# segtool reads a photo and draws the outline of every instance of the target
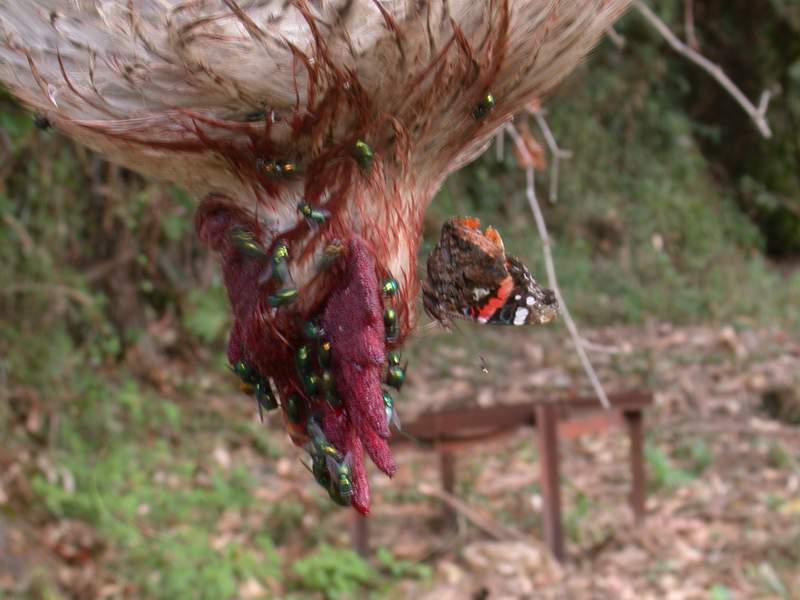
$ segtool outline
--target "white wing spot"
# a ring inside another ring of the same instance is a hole
[[[529,296],[526,298],[526,302],[527,306],[533,306],[535,302],[535,298],[533,296]]]
[[[513,323],[515,325],[524,325],[529,314],[529,310],[525,308],[517,308],[514,318]]]
[[[521,300],[521,295],[515,295],[515,300],[517,301]]]
[[[478,317],[478,319],[477,319],[479,323],[483,324],[487,323],[488,319],[485,317]]]

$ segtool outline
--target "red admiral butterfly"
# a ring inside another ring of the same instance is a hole
[[[471,319],[480,323],[514,325],[547,323],[557,317],[558,305],[554,292],[539,285],[519,259],[505,254],[503,242],[498,232],[491,226],[481,233],[479,220],[475,218],[452,218],[443,225],[440,240],[428,258],[427,267],[428,276],[423,285],[423,300],[426,312],[447,327],[452,318]]]

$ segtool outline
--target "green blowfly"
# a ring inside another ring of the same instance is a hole
[[[317,340],[321,338],[325,335],[325,331],[323,327],[314,321],[307,321],[303,327],[303,335],[309,340]]]
[[[385,412],[388,425],[394,425],[398,432],[401,428],[399,417],[393,399],[389,393],[383,390],[383,397],[385,408]]]
[[[342,403],[336,392],[335,382],[331,370],[325,369],[320,373],[320,382],[319,386],[326,400],[332,408],[337,408],[341,407]]]
[[[399,391],[406,379],[406,368],[400,364],[401,356],[398,351],[393,351],[388,354],[387,360],[388,364],[386,383]]]
[[[343,461],[339,462],[329,455],[326,459],[331,476],[331,486],[329,490],[329,494],[332,499],[339,504],[344,505],[350,504],[350,500],[353,494],[352,469],[352,456],[349,452],[345,457]]]
[[[271,306],[276,308],[286,306],[294,302],[297,298],[299,294],[298,290],[294,288],[283,288],[268,297],[268,301]]]
[[[319,345],[317,352],[317,356],[319,365],[324,368],[330,367],[332,346],[330,341],[326,340],[322,340]]]
[[[229,367],[233,373],[239,377],[242,382],[247,385],[255,385],[260,379],[258,372],[250,365],[244,361],[240,360]]]
[[[495,98],[491,93],[487,92],[478,103],[473,110],[472,114],[475,119],[479,121],[485,118],[493,109],[495,105]]]
[[[307,408],[306,404],[300,396],[296,394],[290,394],[285,400],[283,407],[290,421],[295,424],[299,424],[302,423],[306,416]]]
[[[294,163],[289,161],[259,158],[256,162],[256,168],[265,175],[271,178],[283,178],[293,176],[297,171],[297,165]]]
[[[389,307],[385,309],[383,317],[386,330],[386,338],[391,341],[395,339],[398,334],[397,313],[394,308]]]
[[[385,280],[382,284],[381,289],[382,293],[386,296],[393,296],[397,294],[399,290],[399,284],[396,279],[390,277]]]
[[[374,153],[371,147],[364,141],[359,139],[355,143],[353,148],[352,155],[363,171],[369,171],[374,163]]]
[[[263,423],[263,412],[264,410],[269,412],[278,408],[278,402],[272,390],[269,380],[263,379],[255,384],[255,396],[257,401],[260,419]]]
[[[301,376],[302,385],[305,392],[308,396],[312,397],[317,395],[319,388],[319,379],[316,374],[312,373],[308,373]]]
[[[229,235],[237,251],[246,257],[258,260],[267,260],[267,253],[258,241],[254,233],[245,227],[241,226],[236,226],[231,229]]]
[[[296,366],[299,373],[303,374],[307,373],[310,369],[311,361],[309,347],[304,345],[299,347],[296,351],[295,356]]]
[[[274,247],[271,258],[267,267],[258,282],[262,284],[272,279],[274,279],[285,286],[286,288],[290,288],[293,283],[289,269],[289,246],[284,242],[278,242]]]
[[[330,212],[327,210],[313,207],[309,204],[304,202],[298,203],[298,210],[312,227],[318,227],[324,225],[330,216]]]
[[[312,418],[307,425],[307,433],[311,439],[310,443],[314,450],[327,458],[331,458],[338,462],[342,461],[342,454],[328,439],[317,422]]]

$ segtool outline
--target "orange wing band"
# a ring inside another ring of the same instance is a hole
[[[478,318],[490,319],[493,314],[506,303],[506,301],[513,289],[513,278],[509,274],[501,284],[495,296],[482,308],[478,314]]]

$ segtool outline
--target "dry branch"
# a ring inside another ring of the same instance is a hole
[[[606,31],[607,35],[614,45],[620,50],[624,49],[626,42],[625,38],[611,26]]]
[[[699,51],[699,42],[696,33],[694,13],[694,0],[684,0],[684,15],[686,39],[689,47],[696,51]]]
[[[539,203],[536,195],[534,183],[534,170],[530,166],[526,168],[526,193],[537,227],[541,240],[548,279],[548,283],[556,295],[561,312],[581,363],[591,382],[598,399],[604,408],[610,409],[610,402],[589,359],[585,349],[583,340],[565,302],[557,280],[549,235]],[[526,155],[528,151],[521,137],[512,124],[505,127],[521,154]]]
[[[763,92],[758,107],[753,104],[725,73],[720,66],[712,62],[680,40],[658,16],[642,0],[636,0],[634,5],[645,18],[658,32],[674,50],[699,66],[717,80],[720,84],[738,103],[753,121],[760,132],[766,138],[770,138],[772,133],[765,116],[772,93],[768,91]]]
[[[90,295],[78,289],[61,284],[56,284],[32,282],[22,282],[9,285],[2,290],[3,295],[10,295],[17,293],[35,293],[57,298],[63,300],[64,298],[73,300],[75,302],[89,308],[94,307],[96,303]]]
[[[535,119],[544,137],[552,156],[550,165],[549,188],[549,199],[550,203],[557,203],[560,166],[560,159],[568,159],[572,157],[572,152],[560,148],[546,120],[542,109],[537,110],[529,109],[527,110]]]
[[[515,530],[510,529],[495,521],[489,517],[472,508],[462,501],[451,494],[430,484],[420,483],[417,489],[422,495],[438,499],[486,534],[499,541],[510,540],[530,542],[529,538]]]
[[[496,159],[498,162],[502,162],[504,158],[504,140],[505,138],[504,133],[501,128],[495,135],[495,147]]]

